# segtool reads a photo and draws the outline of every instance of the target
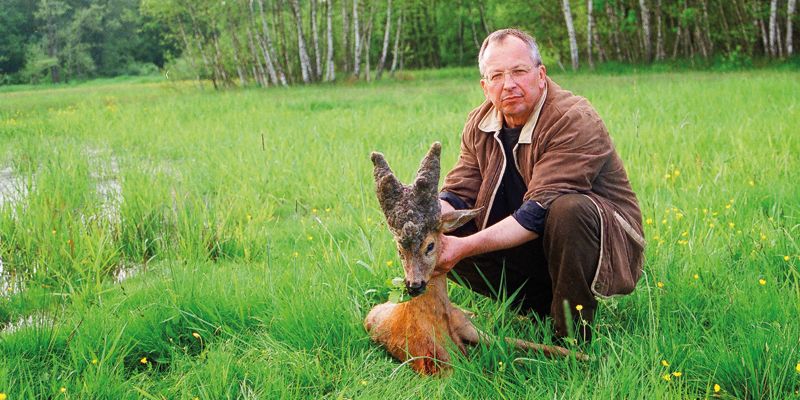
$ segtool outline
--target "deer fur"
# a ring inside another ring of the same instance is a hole
[[[437,194],[440,166],[441,144],[435,142],[421,163],[414,181],[411,185],[404,185],[396,178],[382,154],[375,152],[371,154],[376,185],[376,194],[390,230],[394,237],[404,270],[406,289],[413,299],[402,303],[387,302],[376,306],[368,314],[364,322],[371,339],[385,347],[391,355],[403,362],[409,361],[411,368],[422,374],[437,374],[446,368],[451,359],[448,349],[456,349],[465,355],[468,344],[476,344],[489,339],[486,335],[477,330],[463,311],[453,306],[448,297],[446,274],[432,276],[439,255],[440,235],[455,229],[472,219],[478,210],[458,210],[442,215]],[[584,354],[571,352],[563,347],[542,345],[516,339],[506,338],[507,342],[519,348],[537,350],[548,356],[567,356],[574,353],[577,359],[587,359]]]

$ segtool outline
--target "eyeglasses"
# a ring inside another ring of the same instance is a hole
[[[520,66],[511,70],[503,71],[499,71],[493,72],[486,76],[485,75],[485,80],[492,86],[501,85],[505,80],[505,76],[509,75],[514,82],[518,84],[518,80],[526,76],[534,67]]]

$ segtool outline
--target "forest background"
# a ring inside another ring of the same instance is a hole
[[[384,72],[394,73],[399,70],[473,65],[482,39],[494,29],[513,26],[530,31],[538,40],[546,66],[563,70],[594,69],[616,71],[631,65],[666,70],[689,68],[727,70],[787,62],[797,66],[793,41],[797,33],[796,0],[511,0],[497,1],[453,0],[213,0],[2,0],[0,8],[0,84],[57,83],[125,75],[168,74],[171,78],[208,81],[215,87],[238,86],[278,86],[341,79],[379,80]]]

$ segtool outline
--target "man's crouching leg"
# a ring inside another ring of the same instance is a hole
[[[565,337],[569,335],[568,320],[565,314],[565,301],[572,317],[572,329],[576,338],[591,341],[590,325],[594,318],[597,302],[590,288],[597,270],[600,250],[600,219],[596,206],[587,196],[579,194],[567,194],[559,197],[551,203],[547,214],[543,237],[543,246],[552,283],[553,295],[550,312],[554,320],[556,337]]]

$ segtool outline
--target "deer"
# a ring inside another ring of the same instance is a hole
[[[381,153],[372,152],[371,157],[373,164],[377,198],[397,247],[404,273],[405,289],[412,299],[400,303],[386,302],[371,309],[365,319],[364,326],[371,339],[385,348],[391,355],[422,375],[436,375],[450,368],[451,356],[449,349],[457,350],[463,355],[467,355],[467,346],[490,342],[491,337],[477,329],[465,312],[451,303],[448,295],[446,274],[434,274],[439,252],[441,234],[451,232],[474,218],[480,209],[456,210],[442,214],[437,192],[440,170],[441,143],[435,141],[421,162],[412,185],[404,185],[396,177]],[[561,346],[539,344],[506,337],[505,341],[519,349],[540,351],[547,357],[568,357],[572,355],[580,360],[589,360],[585,354],[571,351]]]

